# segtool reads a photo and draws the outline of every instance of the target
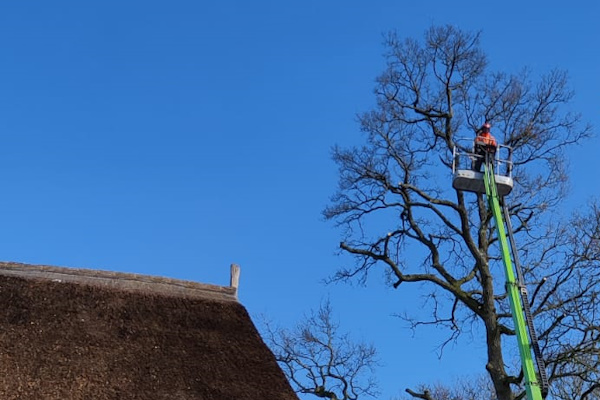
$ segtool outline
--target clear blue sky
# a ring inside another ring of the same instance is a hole
[[[389,290],[377,279],[371,279],[366,287],[325,286],[320,282],[344,261],[335,255],[340,233],[319,215],[336,186],[336,168],[329,157],[332,144],[350,145],[362,140],[354,116],[372,106],[374,78],[382,71],[382,33],[394,29],[404,36],[420,37],[431,24],[455,24],[464,29],[483,31],[482,42],[493,68],[514,71],[528,65],[537,74],[556,67],[568,69],[576,96],[573,107],[598,128],[600,103],[598,2],[431,1],[425,6],[416,1],[127,1],[32,1],[4,2],[0,7],[0,221],[0,260],[135,272],[227,285],[230,262],[242,265],[240,300],[256,319],[260,314],[288,326],[329,294],[344,328],[379,347],[383,365],[378,371],[385,400],[420,382],[448,381],[457,376],[483,370],[481,337],[447,350],[445,361],[438,361],[435,348],[440,336],[433,328],[413,334],[390,315],[419,307],[405,292]],[[582,204],[599,191],[593,182],[600,167],[600,142],[595,139],[573,156],[571,204]]]

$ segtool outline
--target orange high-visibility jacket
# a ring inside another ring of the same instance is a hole
[[[478,134],[475,140],[475,145],[497,147],[497,143],[496,140],[490,133],[486,132],[481,132],[483,133]]]

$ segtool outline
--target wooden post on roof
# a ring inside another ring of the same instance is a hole
[[[230,276],[230,287],[235,288],[236,290],[236,294],[237,296],[237,291],[239,284],[240,270],[240,266],[236,264],[231,264],[230,271],[231,271]]]

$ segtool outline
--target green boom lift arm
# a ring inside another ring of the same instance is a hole
[[[484,167],[484,180],[485,190],[491,212],[494,217],[506,276],[506,288],[511,308],[523,371],[527,396],[527,400],[542,400],[548,394],[548,383],[545,368],[535,332],[526,289],[523,279],[518,257],[507,207],[503,207],[505,222],[501,206],[501,199],[498,193],[492,162],[488,153]],[[531,350],[533,350],[538,368],[537,375]],[[511,256],[511,249],[517,273],[516,277]],[[506,237],[510,238],[510,247]]]

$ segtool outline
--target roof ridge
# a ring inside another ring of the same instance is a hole
[[[220,300],[237,301],[237,288],[229,286],[222,286],[172,278],[132,273],[112,271],[39,265],[34,265],[12,262],[0,262],[0,275],[16,276],[20,278],[50,280],[56,282],[66,282],[87,285],[105,287],[137,292],[141,291],[171,295],[181,297],[193,297],[210,298]]]

